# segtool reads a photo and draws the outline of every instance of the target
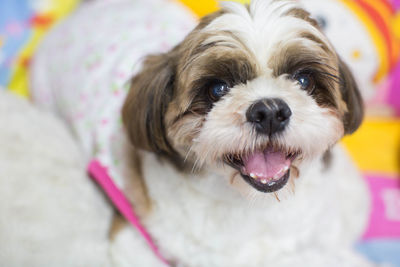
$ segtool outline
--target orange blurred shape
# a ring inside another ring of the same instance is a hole
[[[25,68],[28,68],[30,64],[31,58],[28,57],[24,57],[20,59],[22,60],[20,61],[22,66]]]
[[[40,14],[31,18],[30,22],[32,26],[37,27],[47,27],[51,25],[54,21],[54,17],[50,14]]]

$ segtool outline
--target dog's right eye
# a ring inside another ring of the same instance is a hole
[[[229,87],[225,82],[219,81],[218,82],[212,83],[209,87],[209,95],[211,100],[213,101],[217,101],[222,97],[228,93],[230,88]]]

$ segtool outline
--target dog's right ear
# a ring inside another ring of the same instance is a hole
[[[122,111],[122,119],[130,140],[134,147],[154,152],[163,156],[173,156],[175,152],[168,141],[164,123],[164,115],[171,100],[173,95],[176,64],[171,52],[163,54],[148,56],[144,62],[140,72],[132,78],[130,90],[124,104]]]
[[[346,104],[347,110],[344,115],[343,121],[344,123],[345,134],[350,134],[357,130],[361,124],[364,116],[364,106],[362,98],[356,82],[348,66],[339,58],[339,68],[341,84],[340,89],[342,96],[342,98]]]

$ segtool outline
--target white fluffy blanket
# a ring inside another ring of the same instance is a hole
[[[0,266],[12,267],[17,266],[107,266],[107,236],[112,210],[103,196],[85,173],[85,163],[79,149],[71,134],[59,119],[33,106],[27,101],[0,90],[0,231]]]

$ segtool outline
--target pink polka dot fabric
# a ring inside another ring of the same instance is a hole
[[[129,81],[134,74],[138,71],[145,56],[150,54],[166,52],[183,39],[186,35],[195,25],[195,17],[184,7],[175,2],[164,0],[105,0],[103,1],[89,1],[85,3],[71,16],[51,31],[39,49],[38,53],[34,59],[31,77],[32,83],[32,94],[35,101],[44,108],[51,109],[57,112],[67,123],[80,141],[88,162],[94,158],[98,160],[109,169],[111,175],[121,187],[122,180],[117,170],[120,162],[121,141],[123,137],[123,129],[121,120],[120,111],[126,95],[130,88]]]

